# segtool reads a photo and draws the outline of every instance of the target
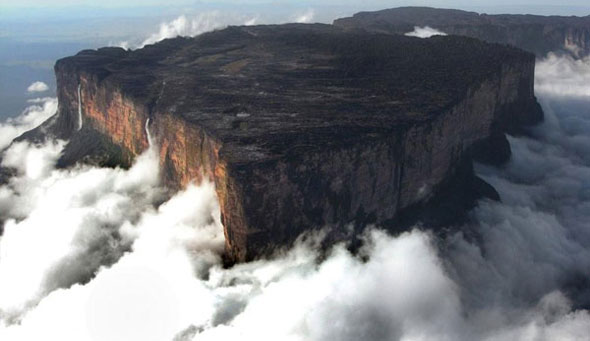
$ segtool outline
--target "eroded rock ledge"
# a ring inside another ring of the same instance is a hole
[[[58,61],[55,67],[58,82],[59,112],[48,131],[71,140],[61,163],[67,164],[84,158],[126,164],[148,147],[144,126],[150,118],[150,128],[158,141],[160,160],[167,185],[178,187],[208,178],[216,184],[226,239],[228,258],[242,262],[273,251],[276,247],[288,245],[304,231],[331,225],[337,238],[345,238],[350,226],[391,221],[403,210],[427,201],[453,176],[472,149],[486,150],[486,142],[504,138],[502,133],[543,119],[533,91],[534,55],[510,47],[488,44],[464,37],[437,37],[425,40],[400,36],[345,31],[330,25],[283,25],[279,26],[234,27],[193,38],[175,38],[131,52],[113,47],[84,52]],[[80,89],[83,127],[78,131],[78,85]]]

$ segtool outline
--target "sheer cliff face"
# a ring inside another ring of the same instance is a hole
[[[137,155],[147,148],[148,144],[144,131],[144,125],[148,117],[148,111],[145,103],[128,98],[117,87],[106,84],[101,84],[97,77],[83,72],[75,73],[57,71],[59,110],[60,114],[68,117],[61,121],[73,133],[81,126],[88,125],[106,135],[116,144],[122,146],[133,155]],[[79,109],[83,115],[80,123]]]
[[[428,26],[442,31],[448,34],[472,37],[494,43],[509,44],[534,53],[539,57],[544,57],[547,53],[559,51],[570,53],[576,57],[582,57],[590,54],[590,16],[582,17],[539,16],[529,15],[489,15],[457,10],[429,8],[425,7],[403,7],[373,12],[364,12],[356,14],[352,17],[339,19],[333,23],[337,26],[349,29],[356,29],[360,28],[376,32],[402,34],[413,31],[415,26]]]
[[[149,118],[149,129],[156,138],[165,181],[171,187],[181,187],[192,181],[214,180],[220,204],[228,254],[231,259],[241,261],[269,253],[292,242],[303,232],[329,226],[336,241],[346,238],[367,223],[379,223],[393,219],[402,210],[432,197],[476,144],[502,132],[537,122],[542,116],[533,94],[534,56],[511,48],[485,44],[468,38],[444,37],[428,40],[361,33],[345,33],[333,27],[320,25],[232,28],[191,39],[176,39],[132,52],[115,49],[88,51],[59,61],[56,66],[60,109],[54,132],[58,135],[73,137],[96,132],[124,151],[131,160],[149,146],[144,126]],[[78,130],[78,85],[81,94],[82,129]]]

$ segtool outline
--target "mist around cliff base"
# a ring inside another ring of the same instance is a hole
[[[3,152],[3,166],[16,170],[8,184],[0,186],[0,218],[5,222],[0,242],[0,340],[223,340],[227,339],[264,340],[562,340],[584,340],[590,327],[590,277],[590,96],[585,95],[583,82],[572,82],[580,73],[590,71],[590,63],[554,56],[540,62],[537,68],[537,87],[547,120],[531,131],[531,137],[510,138],[514,158],[501,169],[477,165],[477,170],[502,196],[503,203],[483,201],[472,213],[478,223],[440,238],[422,227],[393,237],[375,228],[368,228],[360,255],[351,255],[343,244],[334,247],[324,259],[317,254],[315,245],[321,234],[311,236],[276,258],[223,268],[221,260],[224,239],[215,192],[211,184],[192,185],[167,200],[158,181],[158,160],[153,150],[146,151],[129,170],[80,166],[65,171],[54,168],[65,141],[49,141],[44,145],[15,143]]]

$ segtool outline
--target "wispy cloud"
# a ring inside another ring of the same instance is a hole
[[[406,36],[409,36],[421,38],[427,38],[438,35],[443,35],[443,36],[447,35],[446,33],[430,27],[429,26],[421,27],[416,26],[412,32],[405,33]]]
[[[308,23],[313,22],[316,16],[316,11],[311,8],[304,11],[293,13],[287,13],[280,16],[264,16],[260,14],[247,14],[229,11],[209,11],[200,13],[196,15],[182,15],[169,22],[161,23],[157,32],[152,33],[149,37],[140,42],[124,41],[114,45],[127,49],[140,48],[150,44],[153,44],[165,39],[181,36],[186,37],[192,37],[215,30],[224,28],[230,25],[237,25],[250,26],[260,24],[272,24],[293,22],[300,23]]]
[[[298,14],[293,17],[293,21],[296,23],[310,23],[314,20],[315,16],[315,10],[310,8],[305,11],[305,12]]]
[[[188,37],[192,37],[218,29],[224,28],[230,25],[254,25],[258,22],[259,17],[255,15],[245,15],[237,13],[229,13],[217,11],[209,11],[194,15],[182,15],[171,21],[160,24],[159,30],[151,35],[140,43],[135,46],[132,42],[127,41],[119,42],[118,46],[126,49],[133,48],[139,48],[156,43],[162,40],[179,36]]]

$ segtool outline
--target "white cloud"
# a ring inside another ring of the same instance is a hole
[[[65,143],[62,141],[53,141],[44,145],[32,146],[27,142],[19,142],[15,143],[3,153],[1,166],[11,168],[16,170],[26,179],[36,180],[47,175],[51,171],[63,148]],[[15,181],[20,180],[15,177]]]
[[[296,23],[310,23],[314,20],[315,16],[315,10],[310,8],[304,12],[295,16],[292,20]]]
[[[218,214],[213,186],[206,184],[199,187],[191,186],[158,208],[145,209],[137,220],[125,222],[117,227],[123,238],[132,240],[131,251],[122,255],[113,266],[100,268],[96,276],[88,284],[78,284],[51,292],[36,308],[26,315],[20,324],[0,328],[0,335],[9,340],[57,339],[66,340],[171,340],[175,334],[193,321],[207,318],[215,302],[215,298],[203,282],[196,275],[195,261],[202,264],[219,263],[219,250],[223,248],[223,234],[218,218]],[[88,261],[93,260],[90,252],[77,254]],[[95,246],[99,248],[108,249],[103,242]],[[75,250],[74,246],[65,244],[64,249]]]
[[[57,112],[57,98],[39,98],[29,101],[35,104],[27,108],[17,117],[8,119],[5,123],[0,123],[0,151],[7,147],[14,139],[25,132],[38,126]]]
[[[509,327],[488,338],[489,341],[517,340],[583,340],[587,338],[587,331],[590,327],[590,314],[586,311],[569,312],[571,308],[571,302],[561,292],[552,292],[543,297],[535,308],[529,312],[528,321],[521,325],[517,325]]]
[[[155,43],[168,38],[173,38],[178,36],[193,37],[203,33],[226,27],[229,25],[254,25],[259,18],[255,17],[229,13],[222,13],[218,11],[202,12],[195,16],[189,17],[182,15],[170,22],[161,24],[158,32],[154,33],[140,44],[139,47]],[[129,42],[123,42],[118,45],[124,48],[129,48]]]
[[[27,90],[29,93],[40,92],[44,92],[48,90],[49,90],[49,88],[47,84],[43,82],[39,81],[37,81],[33,83],[27,88]]]
[[[83,167],[67,171],[54,171],[53,166],[65,143],[50,142],[42,146],[30,145],[26,142],[19,142],[10,147],[4,154],[2,166],[15,168],[19,174],[11,180],[5,190],[9,194],[1,205],[7,210],[1,213],[5,221],[4,233],[0,241],[0,304],[0,315],[15,318],[41,298],[53,290],[71,285],[89,276],[104,262],[117,251],[114,245],[110,251],[108,245],[118,242],[118,227],[126,222],[134,220],[158,198],[157,156],[152,152],[142,155],[130,170],[112,169],[98,169]]]
[[[245,26],[252,26],[257,24],[259,20],[259,18],[257,17],[253,17],[253,18],[246,20],[244,23]]]
[[[111,42],[110,41],[109,45],[119,47],[124,49],[127,50],[131,49],[131,43],[128,41],[121,41],[121,42],[114,44]]]
[[[299,23],[310,23],[315,19],[316,15],[315,10],[310,8],[304,11],[296,13],[285,13],[268,15],[264,16],[260,14],[242,13],[235,11],[209,11],[200,13],[196,15],[182,15],[169,22],[161,23],[158,30],[142,41],[122,41],[111,45],[117,46],[126,49],[141,48],[147,45],[156,43],[162,40],[179,36],[186,37],[194,37],[204,33],[224,28],[230,25],[237,25],[250,26],[260,24],[270,24],[294,22]]]
[[[421,38],[427,38],[438,35],[443,35],[443,36],[447,35],[446,33],[430,27],[429,26],[421,27],[416,26],[412,32],[405,33],[406,36],[409,36]]]
[[[578,96],[590,97],[590,57],[586,57],[582,59],[575,59],[570,56],[559,56],[551,52],[547,57],[537,63],[537,69],[535,83],[536,90],[539,94],[546,95],[571,96],[580,97]]]
[[[310,245],[299,247],[283,258],[269,262],[241,265],[223,273],[216,272],[212,277],[216,286],[217,295],[229,305],[229,323],[217,325],[206,324],[203,331],[194,339],[205,340],[229,339],[239,336],[247,340],[259,339],[264,340],[367,340],[394,339],[396,335],[411,339],[425,335],[441,335],[453,329],[460,318],[458,314],[460,305],[455,285],[445,274],[428,234],[416,231],[393,238],[381,232],[374,231],[367,234],[368,244],[364,251],[369,257],[365,263],[341,247],[337,247],[325,261],[318,265],[316,255]],[[223,288],[233,281],[240,284]]]

